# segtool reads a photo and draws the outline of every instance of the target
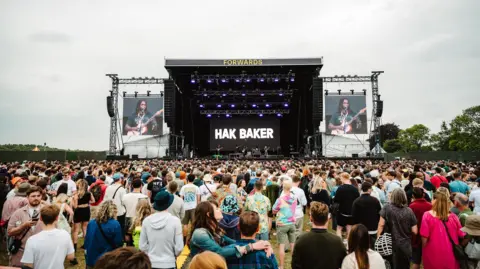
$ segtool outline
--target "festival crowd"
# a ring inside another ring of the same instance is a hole
[[[419,268],[434,269],[480,268],[480,167],[479,163],[439,162],[424,162],[401,160],[390,162],[363,160],[338,161],[322,160],[235,161],[197,160],[169,161],[152,160],[148,161],[90,161],[5,163],[0,166],[0,195],[2,246],[8,253],[10,266],[17,268],[60,269],[69,263],[75,265],[79,263],[76,257],[84,255],[87,268],[117,269],[186,268],[201,269],[252,268],[335,269]],[[179,266],[178,259],[181,253],[187,254]],[[271,241],[275,237],[276,243],[276,257]],[[286,265],[286,255],[291,255],[291,264]]]

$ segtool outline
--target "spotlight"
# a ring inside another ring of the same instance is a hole
[[[284,107],[289,107],[289,105],[290,104],[286,103],[285,102]]]
[[[241,82],[240,79],[236,78],[238,79],[235,79],[236,84],[237,83],[240,83]]]
[[[222,78],[221,81],[222,83],[226,83],[226,79],[224,78]]]
[[[223,93],[222,96],[224,97],[228,94],[225,93]]]
[[[294,82],[295,80],[296,79],[292,77],[291,79],[290,77],[290,82]]]
[[[264,93],[262,93],[259,95],[263,97],[264,95]]]
[[[243,96],[243,97],[247,95],[244,93],[242,93],[241,96]]]
[[[263,117],[263,114],[259,114],[259,117]]]
[[[137,98],[138,92],[136,90],[134,93],[135,98]]]
[[[147,96],[150,96],[150,92],[152,91],[148,90],[147,92]]]
[[[233,108],[235,107],[235,104],[231,104],[230,107]]]
[[[351,89],[350,91],[353,96],[354,94],[354,89]]]
[[[123,97],[126,97],[126,93],[128,92],[124,91],[123,92]]]
[[[195,79],[191,79],[190,83],[191,82],[193,84],[195,84],[196,80]]]
[[[200,108],[204,108],[205,107],[204,104],[200,104],[199,106]]]
[[[228,118],[232,116],[230,114],[226,114],[227,119]]]
[[[255,108],[258,106],[256,104],[252,104],[252,107]]]
[[[221,104],[217,104],[217,108],[221,108]]]
[[[206,116],[207,118],[211,118],[213,116],[211,114],[207,114]]]
[[[265,82],[265,79],[263,77],[258,80],[261,82]]]
[[[212,83],[213,81],[211,79],[207,79],[207,83]]]
[[[282,114],[281,113],[277,113],[277,117],[282,117]]]
[[[279,78],[274,78],[274,82],[279,82]]]
[[[207,97],[207,93],[204,93],[203,96],[206,97]]]
[[[279,93],[279,96],[283,96],[283,93]]]
[[[337,91],[340,96],[341,94],[341,89],[338,89]]]
[[[270,107],[270,104],[267,104],[264,106],[269,107]]]

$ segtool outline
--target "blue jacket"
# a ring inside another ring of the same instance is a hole
[[[265,251],[257,251],[251,252],[239,258],[235,257],[225,259],[227,260],[228,269],[277,269],[278,265],[274,255],[267,258]],[[243,246],[252,243],[252,244],[256,242],[255,240],[241,239],[236,241],[236,245]]]
[[[190,256],[195,256],[195,255],[204,251],[211,251],[220,255],[225,258],[232,257],[240,257],[241,253],[239,252],[239,248],[235,245],[235,241],[231,239],[226,236],[222,236],[220,240],[220,245],[215,241],[213,236],[207,229],[203,228],[197,228],[193,233],[190,243]]]
[[[86,265],[93,267],[100,256],[114,249],[111,245],[114,244],[115,248],[121,247],[123,244],[122,232],[121,229],[120,224],[117,220],[109,219],[106,223],[100,224],[105,235],[111,242],[106,241],[98,227],[95,218],[88,223],[87,230],[84,243],[86,259]]]

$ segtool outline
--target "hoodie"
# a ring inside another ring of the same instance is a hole
[[[140,236],[139,248],[147,254],[152,264],[152,268],[176,268],[176,257],[180,254],[183,249],[183,236],[181,223],[178,218],[165,211],[157,212],[149,216],[143,221]]]
[[[225,231],[225,235],[230,238],[234,240],[239,240],[241,236],[240,237],[240,232],[238,226],[240,218],[237,216],[223,213],[223,219],[219,222],[219,226]]]

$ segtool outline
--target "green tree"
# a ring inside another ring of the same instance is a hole
[[[393,153],[402,151],[402,145],[399,140],[400,139],[393,139],[385,141],[384,146],[383,144],[383,148],[386,152],[390,153]]]
[[[379,133],[381,144],[381,146],[384,147],[386,141],[391,140],[397,139],[399,134],[400,130],[399,126],[394,123],[387,123],[379,126],[379,128],[373,130],[373,133],[376,133],[379,129]],[[370,148],[370,150],[374,148],[376,144],[375,137],[372,135],[368,140]]]
[[[430,129],[422,124],[416,124],[404,130],[401,130],[399,134],[399,141],[402,146],[402,151],[409,152],[420,151],[426,142],[429,141],[430,135]]]

